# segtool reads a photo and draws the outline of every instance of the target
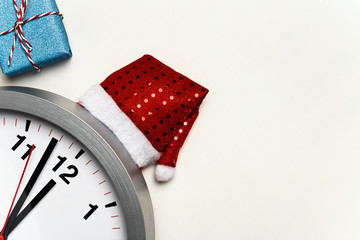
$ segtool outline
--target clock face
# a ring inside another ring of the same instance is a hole
[[[54,94],[35,89],[12,87],[8,88],[0,88],[0,232],[0,240],[45,239],[112,239],[117,240],[126,239],[137,240],[154,239],[154,228],[153,215],[150,197],[144,180],[140,172],[116,137],[103,125],[77,104]]]
[[[111,181],[99,162],[80,142],[69,133],[42,119],[22,113],[2,110],[0,114],[1,123],[0,128],[0,187],[1,191],[0,206],[0,221],[5,222],[12,199],[31,149],[34,145],[18,196],[23,192],[25,187],[46,150],[50,148],[51,152],[34,186],[28,195],[19,214],[26,208],[32,209],[11,232],[8,239],[15,239],[19,240],[32,238],[41,239],[96,239],[127,239],[124,215],[118,197]],[[31,206],[34,202],[38,202],[35,207]],[[41,196],[41,201],[35,200]],[[45,189],[47,193],[41,193]]]

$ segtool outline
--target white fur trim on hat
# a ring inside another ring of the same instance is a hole
[[[94,116],[106,125],[109,129],[113,131],[116,136],[125,147],[134,161],[140,168],[151,164],[157,161],[162,154],[156,150],[149,141],[130,119],[117,105],[114,101],[100,85],[96,84],[86,91],[84,95],[80,98],[79,103],[83,106]]]
[[[175,168],[168,166],[158,164],[156,167],[155,176],[157,181],[159,181],[164,182],[169,180],[174,176],[175,172]]]

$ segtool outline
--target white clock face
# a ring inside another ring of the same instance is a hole
[[[0,110],[0,230],[4,224],[23,170],[32,146],[35,146],[31,154],[13,209],[21,202],[21,196],[27,186],[34,182],[33,186],[22,205],[19,213],[10,217],[6,227],[4,237],[9,240],[48,239],[56,240],[71,239],[112,239],[116,240],[127,239],[125,219],[117,193],[109,177],[96,158],[78,141],[70,134],[45,120],[29,115],[14,111]],[[38,174],[35,169],[42,170]],[[44,164],[43,169],[40,164]]]

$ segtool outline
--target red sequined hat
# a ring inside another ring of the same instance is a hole
[[[92,86],[80,99],[79,103],[110,128],[124,145],[135,162],[140,168],[158,161],[158,165],[156,169],[156,180],[161,181],[166,181],[173,177],[179,151],[199,113],[200,104],[208,93],[207,89],[172,69],[150,55],[146,55],[132,63],[111,74],[106,80],[99,85]]]

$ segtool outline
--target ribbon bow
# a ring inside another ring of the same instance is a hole
[[[26,39],[23,32],[22,27],[26,23],[38,18],[44,17],[50,15],[59,15],[62,19],[63,17],[62,13],[56,12],[49,12],[42,14],[37,15],[32,17],[25,20],[22,20],[26,10],[28,0],[22,0],[20,11],[19,10],[15,0],[13,0],[15,11],[16,11],[17,19],[14,25],[14,27],[6,31],[0,33],[0,36],[11,32],[14,31],[14,39],[8,61],[8,66],[10,66],[12,57],[14,51],[15,45],[15,44],[18,37],[20,42],[22,46],[22,47],[26,54],[30,62],[37,71],[40,71],[40,68],[35,64],[30,55],[30,51],[32,50],[32,46]]]

